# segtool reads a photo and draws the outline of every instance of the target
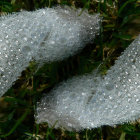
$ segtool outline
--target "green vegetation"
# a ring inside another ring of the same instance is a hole
[[[21,9],[32,10],[38,9],[44,7],[51,7],[58,4],[63,5],[69,5],[75,7],[80,7],[84,9],[88,9],[90,13],[100,12],[103,19],[103,23],[101,29],[100,34],[95,40],[94,44],[89,44],[81,53],[60,62],[54,62],[50,64],[46,64],[34,75],[36,71],[37,65],[33,62],[31,63],[27,70],[23,72],[21,77],[16,82],[12,88],[0,99],[0,139],[3,140],[57,140],[55,139],[64,140],[102,140],[100,139],[109,140],[133,140],[140,140],[140,124],[138,121],[134,123],[115,126],[114,127],[104,126],[103,127],[91,130],[85,130],[79,133],[73,132],[69,132],[62,130],[56,130],[52,128],[48,128],[46,123],[39,125],[35,124],[34,115],[34,110],[37,102],[41,97],[43,93],[46,93],[52,89],[54,85],[63,80],[75,75],[77,75],[89,72],[101,64],[101,70],[103,74],[113,65],[114,61],[121,53],[136,37],[140,32],[140,0],[0,0],[0,14],[7,12],[12,13],[10,12],[20,11]]]

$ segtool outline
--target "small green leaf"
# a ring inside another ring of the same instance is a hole
[[[115,26],[115,24],[107,24],[109,25],[105,25],[104,28],[114,28]]]
[[[125,140],[125,136],[126,134],[127,133],[123,132],[122,133],[119,140]]]
[[[132,36],[131,35],[123,34],[119,34],[113,33],[113,36],[117,38],[119,38],[125,40],[131,40],[132,38]]]
[[[29,113],[30,111],[31,110],[27,109],[26,110],[22,116],[20,117],[22,118],[19,118],[11,130],[6,134],[0,136],[1,138],[6,137],[12,134],[16,129],[22,122],[26,117]]]
[[[17,0],[11,0],[11,4],[14,5],[16,1]]]
[[[129,4],[136,1],[137,0],[129,0],[125,2],[120,8],[118,12],[119,17],[120,16],[125,7]]]

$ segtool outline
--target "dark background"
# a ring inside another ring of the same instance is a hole
[[[46,64],[34,75],[37,66],[35,62],[31,62],[30,66],[23,72],[21,77],[16,82],[13,86],[0,100],[0,138],[3,140],[45,140],[43,139],[49,140],[53,139],[54,140],[108,140],[140,140],[140,121],[125,124],[112,127],[106,126],[99,128],[91,130],[84,130],[78,133],[74,132],[68,132],[61,129],[57,130],[52,128],[48,128],[46,123],[38,125],[35,123],[34,116],[34,111],[36,104],[36,102],[40,100],[41,96],[51,90],[55,85],[61,81],[73,76],[91,72],[92,70],[96,68],[102,63],[101,69],[101,73],[105,74],[109,68],[114,64],[114,62],[121,53],[140,33],[140,1],[136,0],[0,0],[0,14],[3,15],[14,12],[17,12],[21,10],[25,10],[32,11],[41,8],[48,7],[52,7],[56,5],[67,5],[72,6],[78,8],[88,9],[90,14],[99,12],[103,18],[103,21],[100,33],[101,34],[95,38],[94,44],[88,44],[83,51],[78,54],[63,61],[59,62],[54,62],[50,64]]]

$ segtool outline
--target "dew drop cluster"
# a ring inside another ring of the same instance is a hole
[[[108,125],[112,126],[116,124],[120,124],[138,119],[140,116],[140,34],[128,47],[118,59],[105,76],[101,76],[96,72],[92,72],[92,74],[88,74],[81,76],[75,77],[61,83],[52,90],[49,94],[45,95],[42,99],[38,104],[35,116],[37,123],[46,122],[53,127],[55,123],[55,128],[63,127],[64,128],[71,131],[74,130],[79,131],[85,129],[90,129],[102,126],[103,125]]]
[[[12,85],[18,78],[20,76],[22,71],[26,69],[31,61],[35,61],[42,64],[47,62],[58,61],[75,54],[75,53],[83,48],[87,43],[91,43],[95,36],[95,34],[99,33],[100,21],[99,14],[89,15],[87,11],[85,11],[80,15],[82,9],[75,10],[71,8],[67,7],[59,7],[41,9],[31,12],[24,11],[17,13],[15,13],[0,17],[0,96],[2,96]]]

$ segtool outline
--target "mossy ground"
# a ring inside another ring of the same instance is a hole
[[[129,123],[122,125],[118,125],[113,127],[105,126],[91,130],[85,130],[78,133],[74,132],[67,132],[62,129],[56,130],[52,128],[48,128],[46,123],[38,125],[35,123],[34,116],[34,111],[36,104],[44,93],[46,93],[53,88],[55,84],[72,76],[87,73],[98,67],[101,63],[102,64],[100,68],[103,74],[113,65],[114,61],[121,53],[136,37],[140,32],[140,0],[0,0],[0,14],[18,11],[22,9],[29,10],[33,10],[45,7],[51,7],[55,5],[68,5],[76,8],[80,6],[83,10],[88,9],[90,13],[100,12],[103,19],[100,35],[95,40],[94,44],[90,44],[86,46],[84,50],[78,54],[63,61],[59,62],[54,62],[50,64],[46,64],[36,73],[37,66],[33,61],[30,65],[22,74],[22,76],[18,79],[14,85],[0,100],[0,139],[5,140],[73,140],[136,140],[140,140],[140,125],[139,120],[133,123]]]

